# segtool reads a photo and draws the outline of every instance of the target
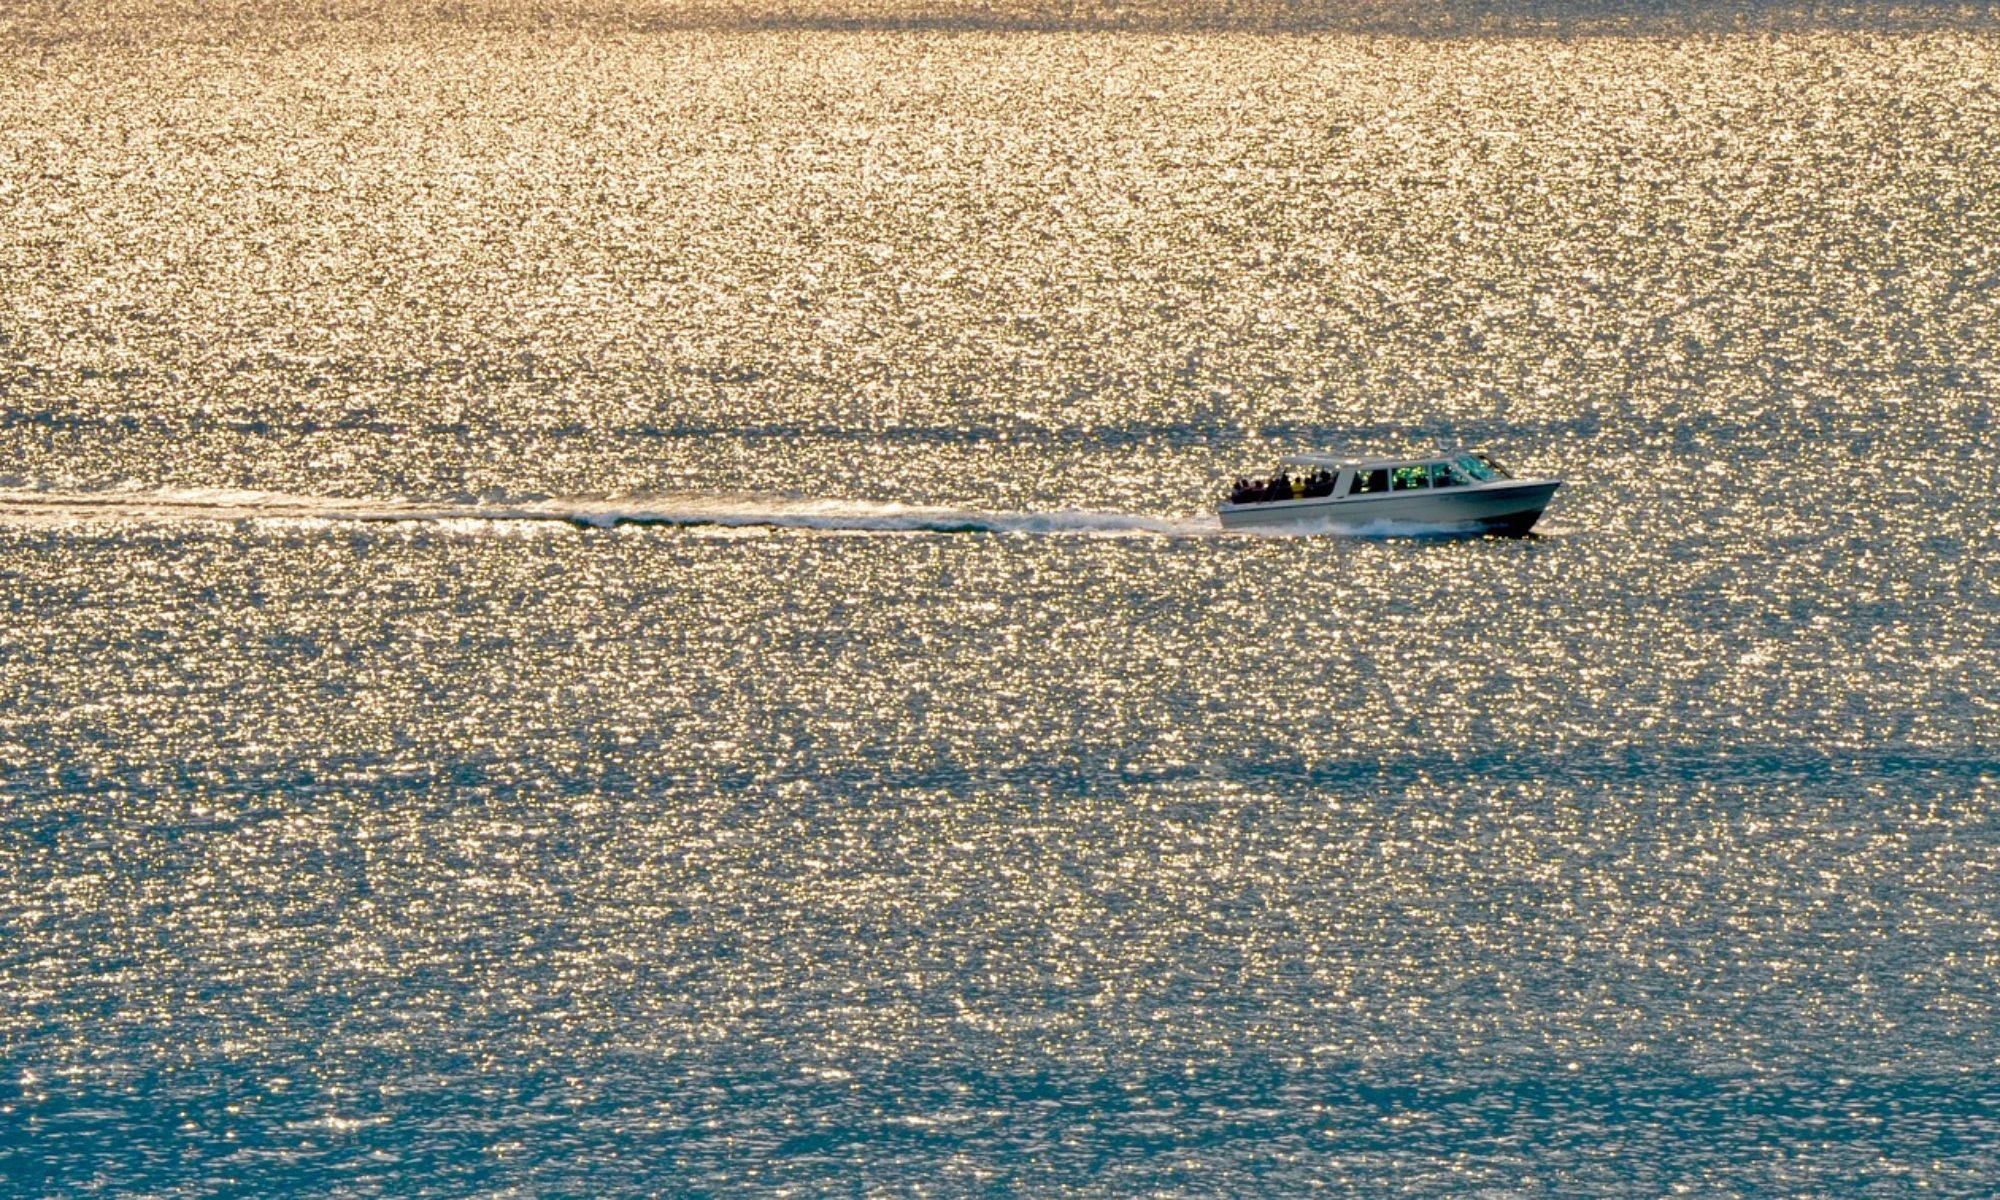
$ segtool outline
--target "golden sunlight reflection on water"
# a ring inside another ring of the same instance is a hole
[[[152,43],[79,15],[0,24],[0,155],[0,995],[0,1169],[46,1190],[383,1192],[943,1191],[1736,1193],[1991,1188],[1995,967],[1992,479],[1995,42],[1979,32],[1630,38],[684,27],[410,17],[243,27],[214,16]],[[1306,446],[1460,440],[1571,483],[1528,541],[1220,537],[1211,510],[1225,481]]]

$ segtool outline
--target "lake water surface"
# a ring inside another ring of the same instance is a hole
[[[2000,579],[1992,422],[2000,360],[2000,34],[1903,25],[1621,35],[888,23],[471,19],[445,11],[319,21],[273,4],[267,17],[0,16],[0,1192],[24,1196],[1259,1195],[1991,1195],[2000,1185]],[[1570,480],[1530,540],[1223,536],[1211,512],[1227,482],[1295,449],[1423,446],[1482,443],[1515,468]]]

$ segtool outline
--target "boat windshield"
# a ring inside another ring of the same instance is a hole
[[[1475,481],[1487,482],[1511,477],[1492,460],[1484,454],[1467,454],[1454,459],[1455,465]]]

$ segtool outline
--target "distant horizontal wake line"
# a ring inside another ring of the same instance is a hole
[[[0,488],[0,524],[286,520],[370,523],[448,524],[494,522],[566,524],[583,528],[612,528],[625,525],[731,529],[790,529],[831,534],[976,533],[1040,535],[1279,538],[1328,534],[1369,539],[1450,535],[1449,528],[1379,521],[1358,528],[1313,522],[1224,532],[1215,516],[1163,517],[1104,511],[999,512],[866,501],[701,494],[612,498],[549,498],[509,502],[339,498],[218,489],[116,489],[77,491]]]
[[[768,527],[839,533],[971,532],[1061,535],[1204,537],[1222,533],[1215,517],[1172,518],[1095,511],[993,512],[875,502],[697,495],[585,499],[541,499],[517,502],[444,502],[307,497],[275,493],[210,490],[119,490],[66,492],[0,489],[0,522],[19,523],[304,520],[375,523],[538,522],[600,528],[625,525],[744,528]]]

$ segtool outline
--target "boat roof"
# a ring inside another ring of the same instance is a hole
[[[1437,461],[1472,452],[1470,447],[1436,448],[1429,451],[1399,456],[1362,456],[1334,453],[1308,453],[1289,455],[1280,460],[1283,466],[1308,466],[1335,469],[1351,467],[1373,467]]]

